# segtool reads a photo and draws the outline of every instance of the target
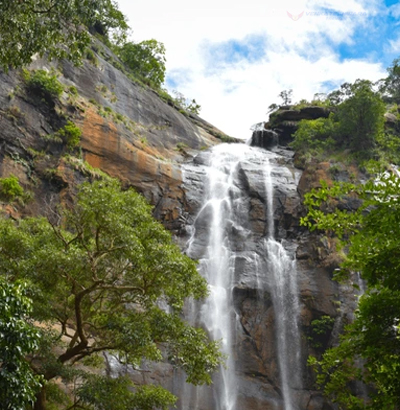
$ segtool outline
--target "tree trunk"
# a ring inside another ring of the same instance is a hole
[[[34,404],[33,410],[46,410],[46,391],[44,385],[41,390],[36,397],[36,401]]]

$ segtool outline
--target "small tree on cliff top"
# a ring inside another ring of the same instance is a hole
[[[79,380],[79,387],[75,392],[75,403],[68,408],[108,408],[106,401],[118,396],[119,409],[168,407],[174,400],[174,396],[162,389],[154,386],[128,389],[131,384],[125,379],[110,379],[84,374],[75,365],[106,351],[115,353],[124,363],[139,367],[143,358],[158,361],[168,357],[173,364],[184,369],[189,382],[199,384],[211,382],[211,373],[222,362],[217,342],[210,342],[203,330],[191,327],[181,319],[180,312],[186,297],[202,298],[207,294],[206,282],[198,273],[194,262],[182,254],[177,246],[173,244],[170,234],[151,215],[150,208],[143,197],[131,190],[121,191],[118,182],[97,182],[82,184],[73,208],[61,210],[58,224],[42,218],[32,218],[18,221],[0,220],[0,270],[10,280],[23,278],[32,284],[33,318],[49,326],[43,332],[43,346],[31,361],[32,368],[47,381],[36,401],[35,409],[47,409],[46,393],[55,390],[51,380],[57,377]],[[160,309],[161,302],[169,306],[168,310]]]

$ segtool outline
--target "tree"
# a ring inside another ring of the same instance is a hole
[[[183,254],[172,241],[171,236],[151,215],[151,209],[142,196],[131,190],[121,191],[118,182],[98,182],[82,184],[73,207],[62,210],[57,221],[40,218],[29,218],[15,222],[4,219],[0,221],[0,272],[6,272],[11,280],[23,278],[32,282],[33,318],[49,327],[44,333],[42,346],[32,361],[32,368],[48,382],[36,399],[35,410],[46,409],[46,392],[52,385],[51,380],[57,377],[68,379],[75,377],[79,385],[75,393],[77,407],[88,408],[100,397],[99,389],[93,390],[99,383],[93,383],[93,378],[83,374],[75,365],[106,351],[114,354],[122,362],[139,368],[143,359],[158,361],[168,358],[173,365],[180,367],[186,372],[188,382],[199,384],[211,382],[211,373],[219,366],[221,359],[217,342],[210,342],[204,331],[190,326],[182,320],[180,313],[186,297],[202,298],[207,294],[206,282],[197,272],[195,263]],[[164,389],[144,388],[130,385],[134,392],[127,396],[127,404],[122,410],[134,408],[131,404],[144,394],[148,403],[158,403],[164,396],[164,403],[171,403],[171,397]],[[105,379],[104,384],[116,394],[126,382],[122,379],[114,384]]]
[[[340,125],[339,136],[340,134],[339,143],[343,143],[349,146],[355,151],[364,153],[373,148],[377,137],[383,133],[384,129],[384,118],[385,106],[379,93],[373,90],[373,84],[367,80],[358,80],[353,84],[346,83],[341,86],[341,92],[345,99],[338,107],[338,118]]]
[[[33,55],[37,53],[42,56],[46,53],[49,58],[67,58],[76,63],[80,62],[84,50],[90,43],[90,36],[84,26],[102,25],[107,33],[109,28],[127,30],[126,20],[118,10],[116,4],[111,0],[82,0],[78,1],[62,0],[28,0],[22,1],[6,0],[1,2],[0,25],[0,67],[6,69],[20,67],[30,63]]]
[[[33,372],[25,356],[37,350],[39,339],[39,333],[36,329],[27,319],[32,309],[32,301],[25,295],[26,291],[26,285],[22,283],[11,284],[0,278],[0,399],[3,410],[23,410],[28,405],[33,403],[36,394],[40,386],[40,379]]]
[[[200,113],[201,107],[196,101],[195,99],[189,100],[191,99],[186,98],[182,93],[176,90],[173,90],[174,98],[174,103],[175,103],[180,107],[186,111],[190,112],[197,115]]]
[[[398,58],[393,61],[391,66],[387,69],[388,73],[388,77],[383,80],[382,91],[389,96],[391,101],[398,103],[400,102],[400,58]]]
[[[278,95],[282,100],[284,106],[289,105],[292,103],[292,98],[293,90],[291,89],[287,90],[285,90],[281,91],[279,95]]]
[[[166,67],[165,66],[166,59],[165,58],[165,48],[163,44],[153,39],[149,40],[146,40],[139,43],[127,42],[119,49],[119,55],[122,61],[137,75],[152,82],[158,88],[164,83]]]
[[[400,265],[400,181],[396,173],[381,173],[378,177],[371,180],[364,185],[337,184],[330,188],[323,184],[321,190],[314,190],[306,196],[305,202],[310,212],[301,222],[307,226],[333,232],[341,238],[342,244],[349,250],[346,259],[337,275],[337,279],[346,279],[350,271],[358,271],[367,283],[367,289],[364,295],[360,298],[354,321],[348,326],[337,347],[330,348],[323,356],[321,362],[313,358],[309,361],[319,370],[318,382],[324,389],[326,394],[339,404],[339,409],[354,410],[364,409],[375,410],[389,410],[398,409],[400,401],[400,283],[398,274]],[[356,211],[348,212],[344,207],[338,208],[336,204],[346,197],[355,195],[362,199],[363,203]],[[371,387],[368,402],[357,396],[354,386],[357,380]]]

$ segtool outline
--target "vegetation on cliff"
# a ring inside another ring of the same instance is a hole
[[[305,202],[309,211],[307,216],[301,222],[313,229],[320,229],[337,235],[348,251],[345,261],[336,275],[337,280],[346,279],[351,271],[360,272],[367,285],[366,291],[360,298],[354,321],[347,326],[338,346],[328,349],[319,361],[315,358],[310,358],[310,362],[318,372],[318,383],[332,400],[340,405],[340,409],[353,410],[367,409],[380,410],[398,409],[400,394],[400,338],[399,334],[400,298],[400,290],[398,277],[400,238],[398,227],[400,218],[400,181],[396,173],[381,173],[363,185],[345,184],[337,184],[330,188],[325,184],[319,189],[307,194]],[[362,204],[357,210],[350,212],[346,209],[339,209],[336,205],[338,200],[354,195],[363,200]],[[354,383],[359,380],[369,387],[369,398],[359,396]]]
[[[323,104],[330,112],[329,117],[310,120],[302,120],[293,136],[292,146],[300,157],[302,165],[307,167],[307,163],[322,161],[352,161],[370,172],[370,179],[364,183],[320,181],[320,187],[306,194],[304,203],[308,209],[308,214],[300,222],[312,230],[317,229],[338,238],[344,251],[344,261],[334,275],[335,280],[346,281],[352,272],[359,272],[366,283],[366,291],[360,298],[353,322],[346,326],[337,346],[331,347],[319,358],[310,357],[309,362],[317,374],[317,383],[327,396],[343,410],[397,410],[400,400],[400,338],[399,334],[400,294],[398,275],[399,260],[400,182],[397,167],[400,163],[400,132],[397,105],[399,101],[398,60],[388,69],[390,76],[376,84],[363,80],[358,80],[353,84],[345,84],[338,90],[328,95]],[[368,395],[361,395],[358,387],[362,384],[367,387]],[[357,206],[345,206],[352,199],[357,199]]]
[[[397,104],[400,100],[399,81],[399,61],[395,60],[388,70],[388,77],[375,83],[365,80],[358,80],[351,84],[346,82],[339,89],[327,94],[316,94],[314,99],[310,102],[303,100],[296,104],[279,106],[275,103],[269,108],[273,111],[270,115],[268,126],[273,129],[288,125],[294,127],[291,146],[296,152],[296,164],[301,167],[311,162],[328,160],[333,158],[356,163],[361,166],[366,166],[370,160],[388,164],[400,162],[400,136],[399,113]],[[324,110],[324,115],[317,115],[313,118],[302,119],[302,113],[307,107],[311,110],[318,108]],[[282,120],[286,111],[297,113],[300,120],[291,121]],[[289,92],[281,92],[280,97],[287,103]]]

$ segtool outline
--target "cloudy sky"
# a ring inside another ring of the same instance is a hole
[[[293,100],[311,99],[315,93],[326,93],[345,82],[352,82],[359,78],[378,80],[386,75],[386,69],[394,59],[400,56],[400,2],[389,0],[205,0],[199,1],[181,0],[117,0],[121,11],[126,15],[133,30],[131,40],[138,41],[154,38],[166,46],[167,70],[166,88],[171,92],[176,89],[190,99],[195,98],[202,108],[200,116],[230,135],[245,139],[251,136],[250,126],[266,120],[269,104],[281,102],[278,95],[282,90],[293,89]]]

